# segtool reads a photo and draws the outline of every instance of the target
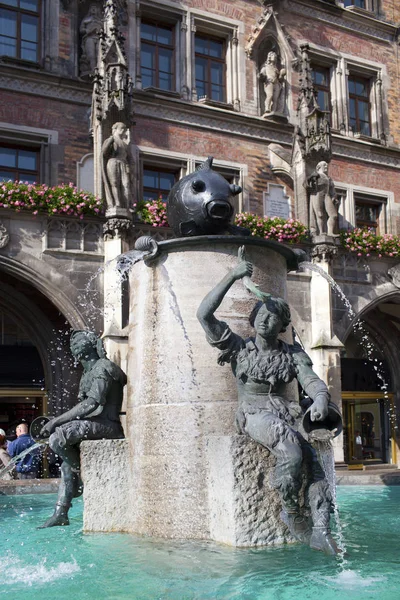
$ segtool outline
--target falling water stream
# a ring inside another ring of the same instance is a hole
[[[6,466],[0,470],[0,479],[4,478],[5,475],[11,471],[17,463],[21,460],[28,454],[46,445],[45,442],[38,442],[24,450],[18,455],[11,459],[7,466]]]
[[[370,340],[368,333],[360,320],[356,320],[356,315],[348,298],[338,284],[326,271],[316,264],[305,261],[299,264],[299,269],[312,271],[317,273],[325,279],[329,284],[334,293],[340,298],[347,310],[348,315],[353,322],[352,326],[355,334],[361,336],[363,344],[363,348],[366,352],[367,358],[371,363],[378,377],[382,382],[381,386],[385,399],[387,398],[387,391],[388,387],[380,368],[382,364],[378,359],[373,356],[374,347]],[[336,493],[335,466],[333,449],[331,441],[316,441],[313,444],[316,449],[330,487],[334,508],[335,521],[336,521],[339,546],[342,551],[341,559],[343,569],[347,561],[345,557],[346,550],[344,536],[337,505]],[[390,413],[388,418],[392,419],[393,417]]]

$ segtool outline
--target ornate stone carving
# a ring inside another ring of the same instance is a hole
[[[312,78],[312,75],[308,53],[309,47],[308,43],[301,46],[300,76],[300,91],[298,101],[297,112],[299,121],[299,125],[296,131],[296,136],[303,158],[314,160],[325,160],[329,161],[331,156],[331,137],[330,126],[327,112],[321,110],[318,104]]]
[[[105,241],[115,238],[122,238],[127,236],[134,225],[132,220],[127,218],[109,218],[103,226],[103,233]]]
[[[286,69],[278,67],[278,57],[276,52],[270,51],[267,56],[266,60],[260,69],[259,76],[263,84],[265,94],[264,109],[264,116],[266,116],[273,112],[284,114],[285,96],[285,81]]]
[[[313,247],[311,252],[312,262],[322,262],[320,261],[331,263],[336,257],[338,253],[338,249],[335,244],[331,243],[323,242],[322,243],[318,243]]]
[[[312,234],[333,236],[337,235],[338,211],[340,200],[337,196],[333,180],[328,175],[328,162],[322,161],[317,164],[316,169],[307,180],[308,188],[310,196],[310,229]]]
[[[93,76],[97,63],[99,40],[99,34],[102,28],[102,18],[101,7],[99,4],[92,3],[89,7],[87,14],[82,20],[80,24],[81,45],[82,53],[80,60],[80,73],[81,77],[86,77]]]
[[[4,248],[8,243],[10,238],[10,237],[5,226],[0,222],[0,249]]]

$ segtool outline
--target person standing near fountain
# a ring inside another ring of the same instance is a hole
[[[70,343],[71,351],[74,357],[80,361],[84,370],[79,387],[78,404],[70,410],[51,420],[41,429],[40,436],[49,437],[49,447],[64,460],[61,469],[61,481],[55,512],[40,528],[65,525],[69,525],[68,512],[73,498],[82,495],[83,487],[80,477],[80,458],[79,445],[84,440],[113,439],[122,439],[124,435],[119,416],[123,398],[123,389],[127,381],[125,373],[114,363],[107,359],[102,342],[93,331],[77,330],[72,333]]]
[[[38,450],[34,450],[16,463],[16,471],[19,479],[35,479],[38,475],[40,460],[40,456]],[[16,432],[17,438],[13,441],[8,443],[7,448],[8,453],[12,458],[16,457],[24,451],[35,444],[35,443],[31,436],[29,435],[27,423],[23,422],[16,427]]]
[[[236,421],[240,433],[249,435],[253,440],[267,448],[277,459],[270,483],[279,493],[283,507],[281,517],[296,538],[316,549],[335,555],[338,551],[329,529],[330,514],[333,510],[332,497],[314,449],[299,432],[297,427],[303,411],[298,403],[287,400],[282,395],[286,384],[296,379],[312,401],[310,417],[312,421],[322,421],[328,416],[328,402],[330,397],[326,384],[313,372],[311,360],[298,344],[289,345],[278,339],[278,335],[286,329],[290,322],[290,309],[285,300],[257,291],[264,299],[256,304],[250,316],[250,324],[255,327],[256,337],[245,340],[233,332],[226,323],[217,319],[214,314],[234,282],[252,275],[253,265],[248,261],[240,260],[238,265],[227,274],[201,302],[197,316],[207,335],[207,341],[221,351],[218,360],[218,364],[230,363],[237,382],[239,404]],[[307,470],[307,501],[311,514],[311,522],[300,512],[299,493],[302,486],[303,463]]]

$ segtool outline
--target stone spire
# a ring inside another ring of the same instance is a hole
[[[94,78],[92,105],[92,129],[95,121],[103,121],[112,111],[115,116],[114,121],[123,121],[129,126],[133,124],[133,104],[132,97],[133,85],[128,70],[124,45],[124,38],[119,29],[118,20],[118,10],[115,0],[105,0],[104,9],[103,29],[100,33],[100,39],[98,60]]]
[[[331,137],[329,119],[329,113],[320,109],[318,104],[317,97],[313,82],[309,56],[308,54],[309,48],[309,44],[304,44],[300,46],[301,53],[300,66],[300,89],[297,108],[298,124],[296,135],[303,157],[317,162],[323,160],[329,161],[331,157]]]

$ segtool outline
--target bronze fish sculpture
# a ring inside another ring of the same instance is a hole
[[[229,233],[239,235],[246,235],[250,233],[247,229],[234,226],[230,223],[234,213],[234,208],[230,201],[232,197],[243,191],[241,187],[228,182],[223,176],[212,170],[213,157],[209,157],[196,171],[182,178],[172,187],[167,200],[167,216],[169,224],[177,237],[204,235],[213,235]]]

